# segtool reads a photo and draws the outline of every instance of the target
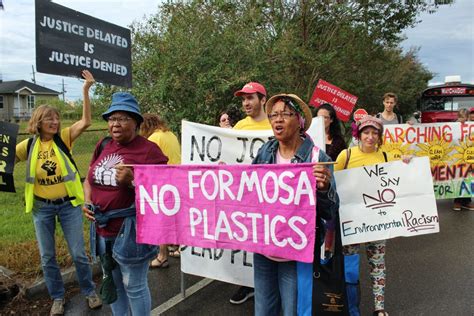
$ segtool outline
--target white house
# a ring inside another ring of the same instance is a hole
[[[57,98],[60,93],[51,89],[23,80],[9,81],[0,81],[0,120],[9,121],[14,121],[27,120],[30,118],[34,108],[36,100],[40,99],[45,100],[52,98]]]

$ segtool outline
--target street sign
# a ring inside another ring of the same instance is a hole
[[[368,115],[368,112],[364,109],[358,109],[354,112],[353,117],[354,121],[358,122],[359,121],[364,117]]]

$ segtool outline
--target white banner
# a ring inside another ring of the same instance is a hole
[[[387,239],[402,236],[406,237],[439,232],[439,221],[435,196],[433,190],[433,184],[428,156],[420,158],[413,158],[409,164],[397,161],[370,166],[337,171],[335,175],[340,202],[340,214],[342,241],[344,245]]]
[[[181,268],[182,272],[201,276],[221,281],[250,287],[254,287],[253,272],[253,253],[239,250],[217,249],[194,247],[181,247]]]
[[[227,164],[239,164],[241,163],[250,164],[261,146],[273,136],[273,130],[256,130],[254,131],[229,129],[195,123],[183,120],[182,123],[182,135],[181,139],[182,159],[182,164],[209,164],[223,162]],[[314,118],[310,128],[307,132],[319,148],[325,150],[325,143],[324,124],[321,118]]]
[[[182,120],[182,129],[181,145],[182,153],[182,164],[211,164],[215,163],[238,164],[250,164],[261,146],[273,136],[272,130],[257,130],[253,131],[229,129],[195,123]],[[191,274],[235,284],[253,287],[253,253],[236,250],[206,249],[195,247],[186,247],[181,253],[181,272]],[[325,140],[324,123],[322,118],[314,118],[310,128],[307,132],[319,148],[325,149]]]

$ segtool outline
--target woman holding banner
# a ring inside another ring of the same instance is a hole
[[[102,302],[95,292],[90,265],[84,247],[82,215],[80,206],[84,203],[83,189],[78,171],[70,152],[74,142],[91,124],[91,113],[89,95],[89,90],[95,81],[90,71],[85,70],[81,73],[85,79],[83,87],[83,111],[81,119],[68,127],[61,129],[59,110],[47,105],[42,105],[36,108],[28,124],[28,132],[35,137],[23,141],[16,146],[16,161],[27,161],[25,196],[26,212],[32,212],[34,225],[39,248],[44,279],[50,296],[53,300],[51,315],[60,315],[64,313],[65,291],[60,269],[56,261],[55,232],[57,218],[63,231],[73,261],[75,265],[81,291],[86,296],[89,308],[97,308],[101,306]]]
[[[311,112],[307,104],[294,94],[279,94],[270,98],[266,104],[266,111],[274,133],[275,138],[264,144],[260,149],[253,162],[255,164],[280,164],[318,162],[327,162],[331,159],[321,150],[314,145],[309,136],[305,134],[310,126],[312,119]],[[296,315],[304,305],[311,307],[312,271],[312,265],[273,257],[269,257],[254,253],[255,316],[268,315],[279,315],[281,310],[283,315]],[[321,164],[315,164],[313,171],[317,181],[317,223],[321,223],[319,217],[331,219],[336,212],[338,202],[332,168]]]
[[[383,124],[381,119],[367,115],[359,121],[357,132],[358,145],[341,152],[337,158],[337,162],[335,167],[335,171],[373,165],[393,160],[391,156],[379,149],[383,141]],[[384,316],[389,314],[384,311],[384,294],[386,277],[385,256],[385,250],[386,240],[366,242],[366,252],[370,267],[370,274],[372,282],[372,288],[374,299],[374,315],[379,316]],[[343,247],[346,255],[358,254],[360,248],[360,244],[354,244]]]
[[[108,122],[108,129],[112,139],[106,138],[98,143],[90,164],[88,175],[84,183],[84,189],[86,205],[83,209],[85,216],[91,221],[95,222],[95,228],[91,235],[91,252],[95,254],[96,246],[104,272],[104,278],[101,288],[101,295],[106,303],[110,304],[114,315],[128,315],[129,311],[134,315],[149,315],[151,308],[151,299],[147,279],[150,259],[156,257],[156,247],[148,245],[136,243],[136,218],[134,176],[131,166],[138,164],[166,164],[168,160],[159,147],[138,134],[140,125],[143,121],[138,104],[134,96],[126,92],[117,92],[112,95],[112,103],[107,111],[102,114],[103,119]],[[96,241],[94,231],[98,235]]]
[[[157,145],[168,158],[168,164],[181,164],[181,150],[179,142],[175,134],[171,132],[166,123],[160,116],[156,114],[147,113],[143,115],[144,120],[140,127],[140,133],[141,135]],[[150,268],[169,268],[168,255],[174,257],[179,257],[180,255],[179,245],[160,245],[158,256],[150,262]]]

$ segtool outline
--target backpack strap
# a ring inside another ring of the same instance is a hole
[[[385,162],[388,162],[387,155],[388,154],[384,151],[382,151],[382,153],[384,157]]]
[[[69,149],[58,134],[53,135],[53,140],[56,145],[57,145],[59,149],[63,151],[75,167],[78,172],[79,172],[79,170],[71,154]],[[27,148],[27,152],[29,155],[31,147],[33,144],[33,137],[29,138],[28,137]]]
[[[79,172],[79,170],[71,154],[69,149],[63,141],[59,135],[60,134],[56,134],[53,136],[53,140],[60,150],[62,150],[66,155],[75,167],[78,172]]]
[[[400,124],[404,123],[402,121],[402,118],[400,114],[396,113],[398,123]]]
[[[110,136],[107,136],[103,138],[99,146],[97,154],[97,158],[100,155],[104,148],[112,139]]]
[[[346,150],[346,161],[343,169],[347,169],[348,164],[350,160],[351,153],[351,149],[349,148],[347,149]]]
[[[27,156],[30,152],[31,147],[34,137],[30,137],[29,139],[28,137],[27,146]]]

